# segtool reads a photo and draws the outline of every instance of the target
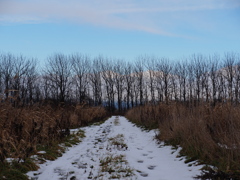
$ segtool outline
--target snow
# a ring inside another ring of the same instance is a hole
[[[40,154],[45,154],[47,152],[43,151],[40,151],[36,153]]]
[[[101,179],[105,180],[115,177],[118,179],[160,180],[186,180],[191,179],[202,172],[200,170],[201,166],[190,165],[184,163],[184,158],[176,158],[180,149],[174,150],[169,146],[164,146],[156,140],[154,138],[157,132],[153,130],[148,132],[137,127],[126,119],[125,117],[119,117],[113,116],[102,124],[88,127],[80,128],[85,131],[86,137],[77,145],[71,148],[61,157],[54,161],[48,161],[45,163],[40,165],[40,169],[37,171],[26,173],[31,179],[45,180],[49,179],[53,180],[64,179],[71,180],[75,179],[79,180],[94,179]],[[116,162],[114,161],[103,167],[103,161],[111,159],[111,160],[118,159],[119,156],[121,160]],[[114,144],[115,140],[119,145]],[[113,172],[108,171],[108,167]],[[103,171],[104,168],[108,172]],[[126,173],[128,169],[130,173]]]

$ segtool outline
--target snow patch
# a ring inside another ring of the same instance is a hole
[[[100,180],[113,179],[118,179],[127,180],[133,179],[154,180],[167,179],[171,180],[175,179],[182,180],[192,180],[195,176],[200,175],[202,166],[198,166],[185,164],[180,158],[176,158],[181,148],[173,151],[170,146],[164,146],[155,140],[156,131],[153,130],[148,132],[142,130],[131,123],[124,117],[119,117],[113,116],[102,124],[98,126],[94,125],[82,128],[85,132],[86,137],[77,145],[71,148],[55,161],[48,161],[45,163],[40,165],[40,169],[38,171],[26,173],[32,179],[44,180],[49,179],[53,180],[64,179],[70,180],[74,179],[79,180],[96,179]]]

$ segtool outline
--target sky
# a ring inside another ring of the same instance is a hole
[[[194,53],[201,53],[205,55],[217,53],[221,55],[227,52],[240,52],[240,0],[203,0],[199,1],[195,0],[0,0],[0,53],[12,53],[16,55],[22,54],[24,56],[36,58],[43,62],[49,56],[55,53],[62,53],[66,54],[79,53],[85,54],[94,57],[100,55],[119,59],[123,59],[131,61],[140,55],[150,55],[175,59],[186,57]]]

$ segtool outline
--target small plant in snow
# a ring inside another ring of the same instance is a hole
[[[117,126],[119,125],[119,117],[117,116],[114,120],[114,125]]]
[[[110,144],[117,147],[119,150],[122,149],[126,149],[127,151],[128,146],[127,145],[124,141],[124,135],[122,134],[118,134],[117,136],[110,138],[109,139]]]
[[[109,178],[110,179],[122,178],[127,177],[134,176],[133,169],[128,166],[128,163],[125,156],[123,155],[114,155],[110,154],[110,155],[101,159],[100,160],[101,171],[99,174],[99,176],[105,176],[110,175]]]

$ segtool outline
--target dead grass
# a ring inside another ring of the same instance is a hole
[[[223,104],[219,104],[215,106],[211,106],[210,104],[203,104],[195,107],[191,107],[173,102],[168,105],[164,104],[160,104],[155,106],[149,105],[142,107],[138,107],[131,110],[126,114],[129,119],[150,127],[157,123],[161,133],[159,134],[158,138],[172,145],[179,145],[184,149],[180,152],[184,155],[189,156],[189,159],[193,160],[197,159],[201,161],[215,166],[219,172],[223,172],[227,174],[239,174],[240,170],[240,106],[232,105],[227,103]]]
[[[109,154],[109,155],[105,157],[100,159],[100,171],[97,177],[93,178],[96,179],[101,179],[101,177],[104,179],[106,179],[106,175],[109,175],[108,179],[129,179],[135,175],[134,173],[134,169],[131,168],[128,163],[125,155],[115,155]]]
[[[2,164],[6,163],[6,158],[14,158],[17,163],[24,162],[28,160],[30,156],[37,153],[39,147],[44,147],[44,149],[51,149],[50,147],[54,146],[57,142],[61,142],[65,140],[70,136],[70,128],[74,128],[79,127],[86,124],[100,120],[106,117],[107,114],[104,108],[100,107],[90,107],[81,105],[65,107],[63,106],[55,107],[48,105],[34,105],[30,107],[13,107],[11,103],[3,102],[5,103],[0,103],[0,163]]]
[[[161,112],[157,111],[156,106],[150,105],[144,105],[146,106],[142,106],[136,107],[128,111],[125,116],[133,122],[140,126],[144,126],[149,129],[158,128],[158,122],[160,117],[160,113]]]

